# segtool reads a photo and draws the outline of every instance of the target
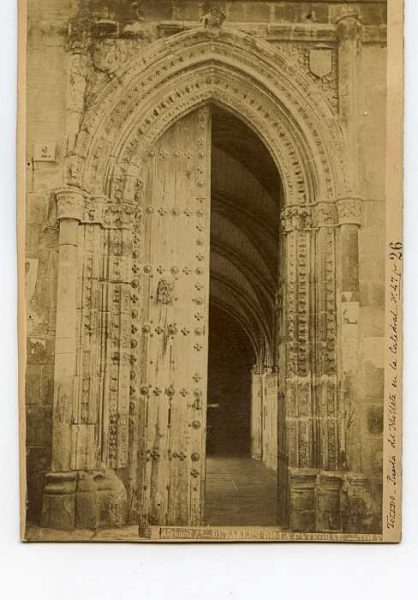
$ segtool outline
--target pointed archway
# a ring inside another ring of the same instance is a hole
[[[212,103],[211,200],[211,246],[207,434],[207,468],[206,472],[205,521],[210,524],[276,524],[277,454],[277,394],[266,395],[259,383],[275,371],[277,359],[275,351],[277,341],[275,300],[278,286],[280,231],[280,209],[283,193],[279,174],[269,152],[261,140],[241,119],[218,105]],[[267,506],[262,521],[258,521],[254,507],[261,502]],[[260,441],[259,454],[254,446]]]
[[[62,256],[58,266],[57,347],[70,338],[74,343],[67,345],[65,361],[57,351],[54,378],[55,399],[52,469],[45,492],[44,512],[53,524],[62,508],[54,491],[71,480],[69,521],[75,522],[75,500],[79,481],[99,468],[106,473],[92,488],[105,484],[113,501],[125,506],[121,486],[126,488],[129,519],[135,520],[140,509],[136,474],[140,455],[133,441],[141,421],[135,407],[142,392],[132,373],[142,342],[138,308],[144,255],[137,226],[144,218],[146,164],[153,146],[175,122],[207,103],[215,103],[239,117],[265,144],[279,173],[283,188],[283,204],[280,216],[284,266],[274,302],[277,327],[269,328],[251,301],[245,311],[269,339],[269,330],[282,332],[278,338],[270,340],[270,357],[278,353],[279,380],[271,373],[261,374],[260,385],[274,395],[282,429],[278,436],[278,469],[284,492],[280,494],[279,508],[283,520],[290,519],[292,529],[315,528],[316,492],[319,471],[337,472],[326,500],[332,503],[342,481],[339,471],[346,462],[344,395],[339,394],[337,339],[342,327],[337,310],[337,296],[341,290],[341,270],[336,249],[346,239],[338,227],[358,223],[358,199],[354,197],[345,145],[338,123],[326,103],[310,94],[306,77],[269,45],[239,32],[192,30],[152,44],[144,55],[124,65],[87,112],[66,167],[66,189],[56,191]],[[68,294],[59,294],[69,266],[77,275]],[[103,256],[91,254],[93,242],[103,247]],[[125,518],[122,508],[108,513],[121,521]],[[299,497],[306,494],[307,502],[300,508]],[[279,225],[277,217],[270,224],[278,232]],[[257,281],[258,269],[249,277]],[[71,252],[65,252],[71,238]],[[75,303],[79,289],[82,299]],[[78,255],[77,244],[84,244]]]

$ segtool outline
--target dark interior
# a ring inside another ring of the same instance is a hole
[[[208,375],[207,456],[250,456],[251,448],[251,371],[253,366],[266,363],[274,345],[274,304],[278,267],[278,231],[281,184],[277,169],[263,141],[243,121],[227,110],[213,104],[212,108],[211,213],[211,262],[210,295]]]
[[[250,413],[251,391],[251,368],[254,362],[254,355],[247,337],[238,323],[214,305],[210,311],[208,377],[207,454],[227,456],[250,455]]]

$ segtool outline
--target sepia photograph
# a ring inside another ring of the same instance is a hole
[[[19,4],[18,242],[19,272],[19,360],[21,539],[28,542],[401,542],[401,515],[403,248],[402,220],[403,0],[21,0]]]

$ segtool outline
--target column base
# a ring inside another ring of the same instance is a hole
[[[289,470],[289,527],[292,532],[312,532],[316,531],[316,490],[317,470],[305,468],[303,469],[293,469]]]
[[[355,533],[381,533],[381,508],[375,500],[379,495],[379,490],[375,493],[370,489],[374,485],[364,474],[338,471],[332,472],[315,469],[289,469],[289,527],[291,531],[300,532]]]
[[[344,532],[353,533],[381,533],[382,529],[382,503],[383,485],[381,481],[375,482],[362,474],[354,473],[347,473],[344,478],[344,482],[341,489],[341,511],[342,527]]]
[[[68,472],[66,473],[50,473],[46,475],[46,485],[44,489],[41,522],[42,527],[66,530],[73,530],[75,527],[75,495],[77,487],[77,472]]]
[[[109,470],[90,472],[83,471],[59,473],[49,473],[46,477],[47,482],[44,491],[42,515],[41,523],[42,527],[64,530],[115,528],[125,526],[127,518],[127,494],[124,485],[113,471]]]

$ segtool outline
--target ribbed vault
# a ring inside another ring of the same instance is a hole
[[[238,321],[250,340],[254,354],[254,362],[260,365],[274,365],[275,299],[278,279],[279,227],[279,212],[282,192],[280,178],[269,153],[259,138],[239,119],[225,110],[213,105],[212,110],[212,191],[211,242],[211,304],[218,307],[232,319]]]

